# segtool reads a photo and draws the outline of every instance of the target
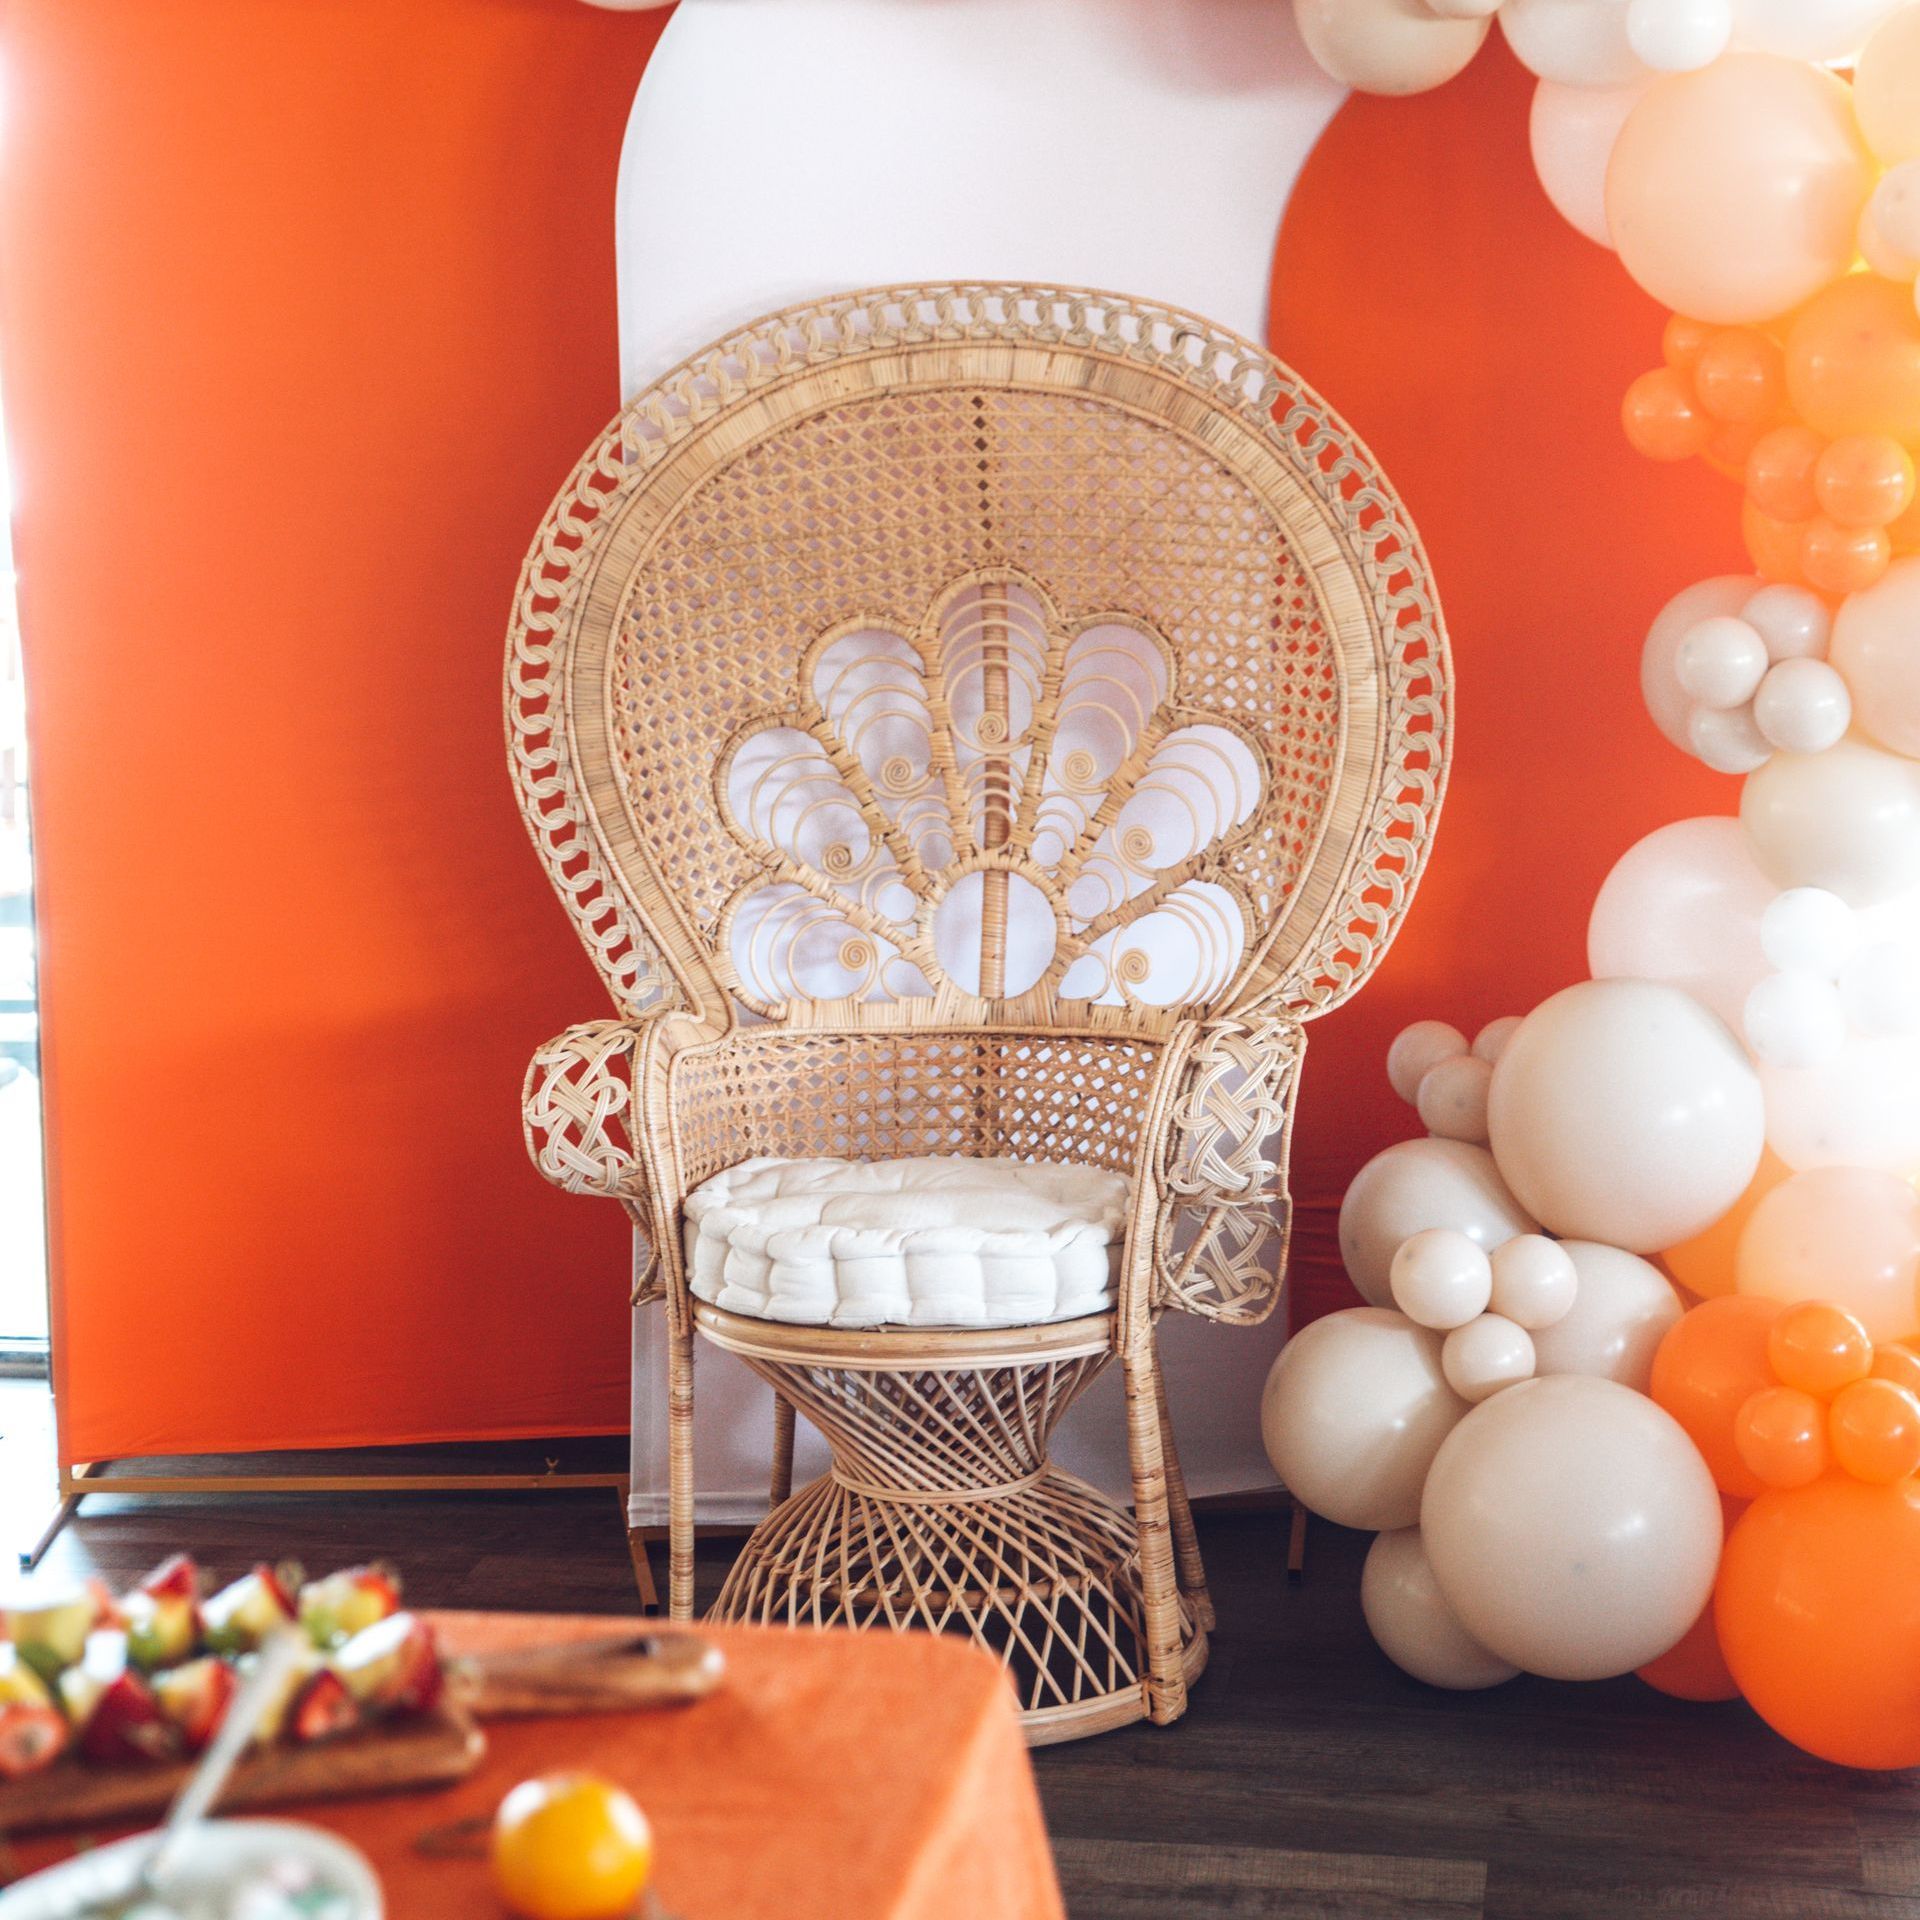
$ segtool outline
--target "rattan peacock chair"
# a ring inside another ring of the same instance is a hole
[[[651,1253],[635,1299],[664,1298],[669,1324],[670,1612],[692,1612],[694,1334],[745,1358],[777,1391],[775,1499],[717,1600],[716,1618],[962,1631],[1005,1661],[1035,1742],[1181,1714],[1213,1621],[1155,1355],[1155,1320],[1169,1308],[1244,1325],[1272,1312],[1284,1277],[1289,1123],[1308,1021],[1351,995],[1381,958],[1423,869],[1444,785],[1451,707],[1445,634],[1416,533],[1363,445],[1284,365],[1200,317],[1123,296],[1026,285],[960,283],[878,289],[812,303],[743,327],[639,395],[588,452],[531,547],[511,623],[506,696],[510,764],[531,836],[619,1011],[539,1050],[524,1097],[529,1151],[557,1185],[619,1199]],[[1070,1401],[1115,1358],[1124,1372],[1132,1513],[1048,1463],[1048,1434]],[[788,1484],[795,1407],[826,1436],[832,1471],[795,1494]]]

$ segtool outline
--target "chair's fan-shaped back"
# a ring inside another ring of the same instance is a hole
[[[618,1002],[635,1011],[667,996],[717,1022],[743,1006],[770,1018],[838,1024],[1166,1024],[1198,1009],[1285,1003],[1308,1015],[1342,999],[1380,958],[1424,863],[1443,785],[1451,698],[1444,635],[1418,539],[1372,460],[1336,416],[1266,353],[1196,317],[1117,296],[1019,286],[951,285],[856,294],[776,315],[724,340],[633,401],[589,455],[547,518],[521,581],[507,662],[509,745],[529,828]]]

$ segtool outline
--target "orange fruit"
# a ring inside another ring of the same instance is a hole
[[[505,1903],[525,1920],[627,1920],[649,1881],[654,1843],[647,1820],[631,1796],[613,1783],[588,1773],[556,1773],[524,1780],[505,1796],[496,1815],[491,1846],[495,1885]]]

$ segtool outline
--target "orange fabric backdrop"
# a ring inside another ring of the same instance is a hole
[[[0,203],[0,334],[16,472],[40,862],[62,1456],[624,1428],[627,1354],[619,1217],[544,1189],[521,1157],[516,1090],[531,1046],[605,1001],[524,843],[501,765],[498,654],[517,561],[547,499],[616,397],[611,205],[620,128],[661,17],[607,14],[569,0],[12,0],[4,19],[9,122]],[[1494,49],[1463,82],[1419,101],[1351,103],[1307,171],[1281,244],[1276,343],[1357,422],[1407,496],[1440,572],[1462,680],[1460,751],[1435,869],[1376,988],[1317,1032],[1298,1140],[1303,1305],[1343,1298],[1331,1236],[1339,1191],[1365,1154],[1414,1125],[1386,1090],[1379,1060],[1399,1023],[1434,1011],[1468,1022],[1517,1008],[1578,972],[1586,907],[1613,854],[1661,820],[1731,804],[1728,788],[1663,747],[1639,710],[1633,665],[1644,621],[1666,592],[1738,556],[1731,513],[1713,480],[1635,463],[1613,424],[1618,391],[1654,353],[1659,318],[1610,259],[1557,224],[1528,173],[1522,76]]]

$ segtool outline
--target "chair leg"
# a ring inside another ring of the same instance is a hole
[[[1144,1344],[1122,1356],[1146,1640],[1149,1718],[1162,1725],[1180,1717],[1186,1706],[1178,1582],[1172,1545],[1168,1494],[1151,1344]]]
[[[669,1330],[669,1616],[676,1621],[692,1619],[694,1592],[694,1499],[693,1476],[694,1362],[691,1326]]]
[[[1157,1348],[1153,1351],[1155,1397],[1166,1477],[1179,1587],[1188,1597],[1201,1631],[1211,1632],[1215,1625],[1215,1616],[1167,1402],[1164,1374],[1158,1363]]]
[[[778,1506],[790,1497],[792,1489],[796,1413],[793,1403],[784,1395],[776,1392],[774,1396],[774,1431],[770,1491],[770,1506]]]

